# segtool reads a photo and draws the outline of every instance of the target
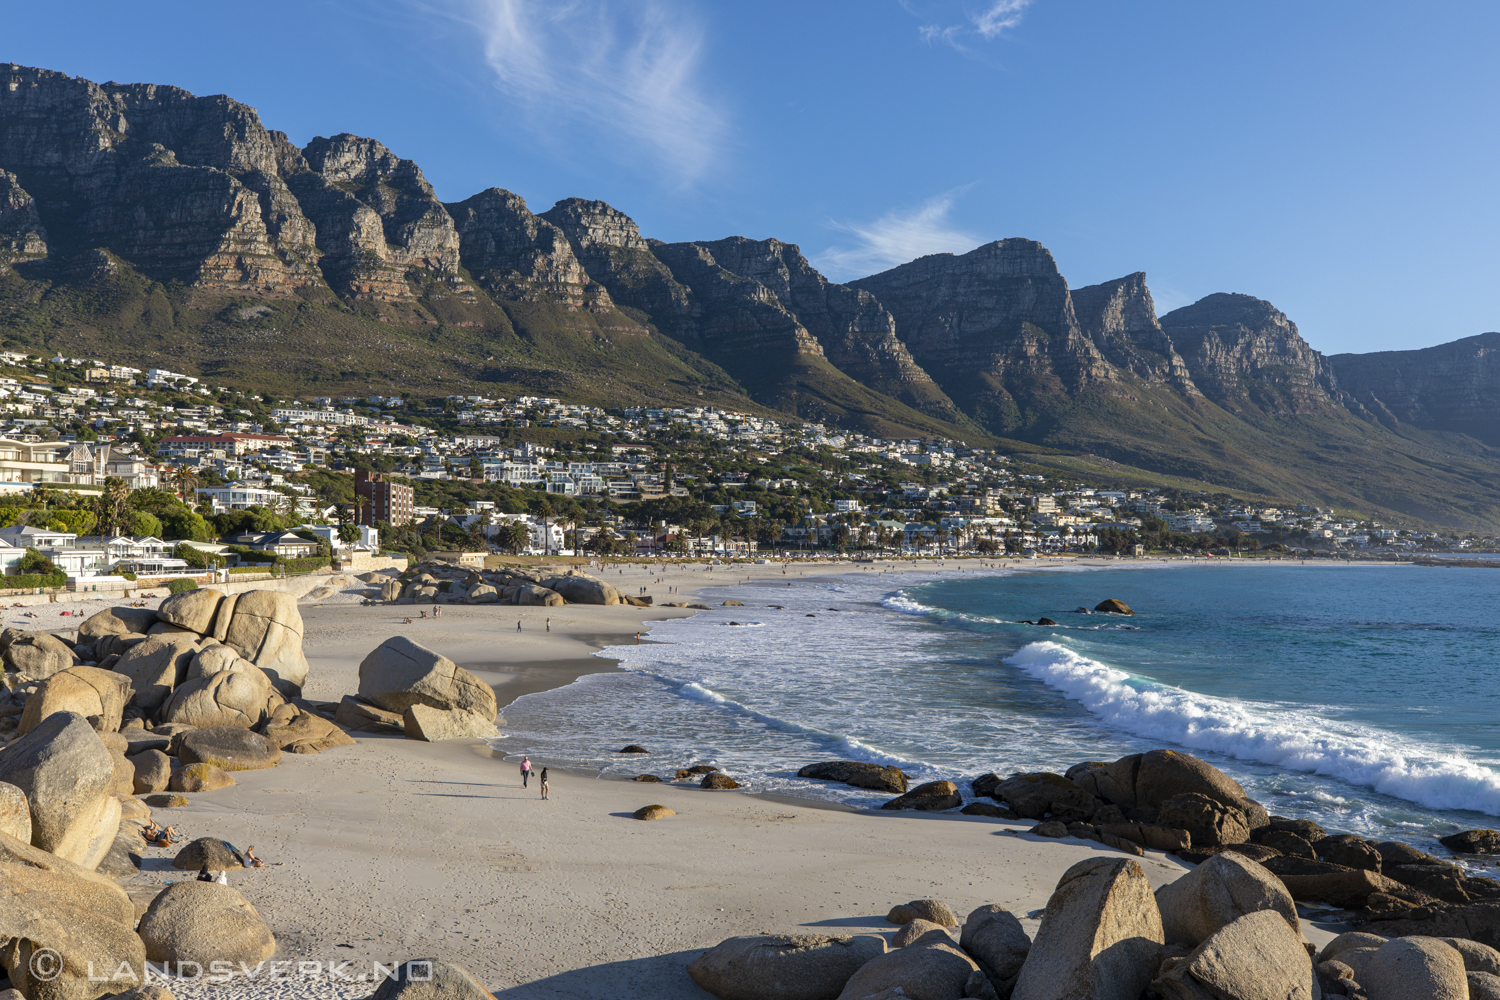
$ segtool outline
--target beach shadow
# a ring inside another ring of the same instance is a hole
[[[685,971],[688,964],[702,954],[704,948],[603,964],[574,970],[494,992],[499,1000],[638,1000],[714,1000],[713,995],[698,987]]]
[[[173,867],[173,857],[142,857],[138,867],[140,871],[171,871],[180,870]]]
[[[865,927],[876,928],[883,931],[889,931],[900,930],[888,922],[883,915],[872,915],[835,918],[805,923],[799,926],[812,927]]]
[[[448,781],[433,779],[405,779],[410,783],[418,783],[433,784],[496,788],[507,787],[501,784],[491,783]]]
[[[413,793],[420,797],[445,797],[454,798],[477,799],[499,800],[521,798],[518,796],[506,796],[484,795],[457,793]]]

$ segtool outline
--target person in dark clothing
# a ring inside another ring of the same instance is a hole
[[[215,881],[215,877],[210,871],[206,864],[200,868],[197,878],[198,881],[211,882]]]
[[[549,782],[548,770],[544,765],[540,775],[540,786],[541,798],[545,800],[549,799],[549,793],[550,789]]]

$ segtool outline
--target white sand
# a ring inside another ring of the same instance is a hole
[[[944,898],[961,917],[978,905],[997,902],[1023,917],[1043,907],[1062,872],[1085,856],[1120,854],[1089,842],[1046,840],[1023,832],[1030,825],[951,815],[861,813],[684,786],[621,782],[553,769],[551,802],[521,787],[516,767],[477,740],[428,744],[357,733],[358,744],[311,756],[287,755],[275,769],[238,773],[235,787],[195,796],[190,807],[156,812],[191,838],[212,834],[285,866],[230,873],[230,880],[257,908],[278,936],[278,960],[349,963],[347,975],[368,971],[374,963],[436,956],[460,963],[504,998],[598,998],[602,1000],[707,998],[682,969],[703,949],[729,936],[770,932],[890,933],[883,916],[893,904],[924,897]],[[515,608],[445,606],[443,619],[402,623],[408,609],[324,604],[305,605],[311,698],[331,701],[356,689],[358,659],[390,635],[402,633],[465,664],[486,664],[503,706],[519,692],[549,687],[610,663],[584,659],[610,635],[635,633],[643,621],[683,612],[616,607]],[[316,978],[252,987],[245,997],[354,997],[374,988]],[[782,575],[778,566],[667,573],[682,589]],[[139,884],[193,877],[170,868],[171,851],[152,850]],[[1185,870],[1178,860],[1154,852],[1140,862],[1154,885],[1169,881]],[[618,587],[649,586],[659,601],[672,599],[654,570],[608,575]],[[629,813],[650,802],[668,805],[679,814],[653,823],[635,821]],[[182,997],[225,994],[228,987],[179,989]],[[852,570],[846,565],[794,568],[793,574]],[[653,759],[641,770],[670,771],[679,762]]]

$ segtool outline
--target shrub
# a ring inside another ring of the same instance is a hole
[[[199,584],[194,580],[180,578],[170,581],[167,588],[169,593],[175,595],[199,589]]]
[[[189,567],[202,569],[208,566],[206,554],[203,550],[180,542],[173,550],[173,557],[184,560]]]
[[[138,578],[137,574],[132,572],[121,572],[116,574],[127,580],[132,581],[136,581]]]

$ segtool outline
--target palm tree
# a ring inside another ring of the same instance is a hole
[[[168,480],[174,484],[184,504],[188,504],[188,496],[199,484],[200,478],[193,468],[186,466],[182,466],[175,468]]]

